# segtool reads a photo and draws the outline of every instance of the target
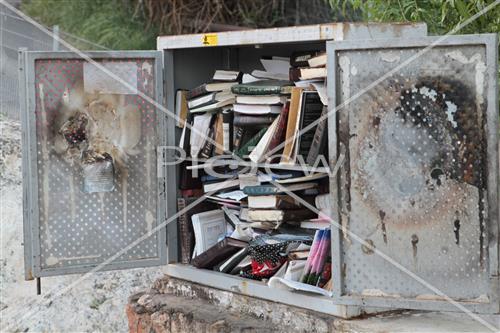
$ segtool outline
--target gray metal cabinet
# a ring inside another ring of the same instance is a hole
[[[87,60],[68,52],[23,52],[20,58],[23,132],[24,212],[25,230],[26,278],[109,269],[122,269],[166,264],[169,275],[234,292],[298,306],[343,317],[348,317],[379,308],[400,308],[460,310],[464,307],[476,312],[498,312],[498,113],[496,79],[495,36],[457,36],[444,39],[426,37],[426,25],[344,24],[340,23],[311,26],[158,37],[158,52],[90,52]],[[176,145],[174,106],[175,90],[188,89],[210,80],[215,69],[239,69],[247,72],[256,68],[262,55],[289,56],[292,51],[322,49],[328,53],[329,134],[331,165],[342,154],[345,158],[338,176],[329,182],[339,228],[332,238],[334,289],[332,298],[269,288],[266,284],[176,263],[178,255],[176,216],[177,182],[173,150],[154,148]],[[84,75],[90,86],[96,85],[124,95],[125,104],[142,110],[136,143],[130,149],[116,153],[127,160],[126,179],[119,177],[114,185],[118,191],[103,193],[83,193],[80,186],[85,180],[74,175],[79,163],[49,146],[64,121],[57,117],[67,94]],[[437,110],[440,105],[447,117],[431,115],[412,110],[417,100]],[[435,130],[420,133],[426,120],[437,121]],[[95,61],[110,72],[106,75],[87,67]],[[467,130],[457,136],[453,131],[464,120],[468,125]],[[464,90],[473,94],[466,102],[459,98]],[[124,86],[116,85],[111,77],[126,79]],[[477,145],[481,152],[473,151],[472,144]],[[423,200],[429,194],[434,200]]]
[[[333,101],[331,111],[338,115],[338,127],[330,123],[330,133],[347,157],[334,188],[339,190],[339,213],[337,218],[341,227],[334,236],[335,252],[340,254],[334,262],[337,283],[335,292],[342,303],[372,306],[392,306],[422,309],[470,310],[481,312],[498,312],[499,260],[498,240],[499,212],[498,134],[497,35],[487,34],[386,40],[329,42],[327,46],[330,96]]]

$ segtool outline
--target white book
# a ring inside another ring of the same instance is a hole
[[[289,79],[289,74],[272,73],[270,72],[259,70],[255,70],[253,71],[252,71],[251,75],[258,78],[272,79],[277,80],[284,80],[288,81]]]
[[[188,107],[189,109],[193,109],[197,107],[206,105],[214,102],[218,102],[234,98],[236,96],[229,91],[223,91],[221,92],[215,93],[215,92],[195,98],[189,101],[188,102]]]
[[[327,70],[326,67],[319,67],[315,68],[304,68],[300,69],[300,80],[306,80],[322,78],[326,78],[327,74]]]
[[[326,66],[327,62],[327,57],[326,53],[313,57],[307,60],[310,67],[317,67]]]
[[[236,81],[240,73],[239,71],[218,70],[217,70],[216,71],[213,76],[213,80],[218,81]]]
[[[235,187],[239,187],[239,179],[228,179],[223,181],[214,183],[208,183],[203,185],[203,189],[205,193],[209,192],[216,191],[231,189]]]
[[[285,104],[287,100],[287,96],[271,95],[238,95],[240,96],[236,96],[236,103],[245,104]]]
[[[235,102],[235,98],[234,97],[230,97],[230,98],[223,100],[210,104],[189,110],[191,114],[192,113],[199,113],[204,112],[211,111],[222,108],[222,107],[230,105],[234,103]]]
[[[199,255],[217,243],[221,238],[225,237],[227,230],[226,222],[224,216],[223,210],[212,210],[193,215],[191,219],[196,242],[195,249],[196,254]]]
[[[233,86],[239,83],[237,82],[213,82],[205,84],[205,90],[208,92],[215,92],[219,91],[230,90],[232,86]]]
[[[244,73],[242,77],[242,80],[241,80],[243,84],[248,83],[250,83],[258,81],[266,80],[267,79],[258,78],[250,74]]]
[[[265,160],[264,156],[268,149],[271,140],[276,130],[278,122],[279,122],[279,115],[268,128],[258,143],[255,147],[251,152],[249,156],[250,160],[256,163],[263,162],[261,161]]]
[[[281,105],[254,104],[253,105],[247,104],[234,104],[233,107],[234,112],[238,112],[238,113],[254,115],[263,114],[277,114],[281,113],[282,109]]]
[[[289,75],[290,63],[290,62],[289,58],[277,57],[273,57],[273,59],[267,59],[261,58],[260,60],[266,72],[277,74],[281,74],[287,76]]]
[[[312,181],[324,178],[328,176],[328,174],[326,173],[317,173],[308,175],[305,176],[288,178],[286,179],[277,179],[276,182],[282,184],[288,184],[304,182],[308,181]]]
[[[300,223],[300,227],[306,229],[314,229],[318,230],[321,229],[330,228],[331,226],[332,225],[328,222],[314,221],[304,221]]]
[[[185,139],[187,128],[189,126],[184,126],[182,130],[181,135],[179,141],[179,147],[182,149],[184,149],[185,143]]]
[[[194,117],[193,123],[190,135],[190,151],[191,157],[197,158],[202,148],[206,141],[209,130],[212,114],[202,114]]]
[[[272,175],[266,173],[262,173],[256,174],[249,173],[247,174],[239,174],[238,177],[240,181],[240,189],[244,189],[247,186],[252,186],[261,185],[262,183],[266,183],[271,181],[274,179]]]
[[[324,82],[324,80],[323,79],[312,79],[308,80],[304,80],[296,81],[294,82],[295,86],[303,88],[308,88],[314,85],[312,84],[315,83],[320,82]]]
[[[197,97],[189,101],[188,102],[188,108],[191,109],[195,108],[202,105],[213,102],[215,99],[216,92],[213,92],[206,95],[203,95],[199,97]]]

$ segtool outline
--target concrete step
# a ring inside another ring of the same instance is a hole
[[[127,309],[130,331],[134,333],[153,332],[286,332],[332,332],[335,318],[330,316],[303,309],[204,286],[190,282],[170,277],[165,277],[156,281],[150,291],[130,296]]]
[[[312,311],[213,288],[180,279],[166,276],[157,280],[149,291],[130,296],[127,308],[130,333],[203,332],[372,332],[490,332],[500,327],[500,315],[492,315],[470,316],[464,313],[451,313],[401,310],[369,315],[365,314],[357,318],[343,319]]]

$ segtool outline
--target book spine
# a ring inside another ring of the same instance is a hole
[[[217,115],[217,119],[215,125],[215,141],[216,145],[214,148],[216,156],[217,155],[222,155],[224,152],[224,142],[223,121],[223,117],[222,113],[218,113]]]
[[[300,81],[301,74],[301,70],[302,69],[298,68],[291,67],[289,70],[289,77],[290,81]]]
[[[319,119],[324,109],[324,106],[321,102],[319,96],[317,92],[306,92],[303,97],[301,112],[299,122],[299,128],[300,130],[308,126],[312,123],[317,119]],[[311,148],[315,131],[309,130],[297,137],[297,151],[298,155],[302,156],[305,160]]]
[[[296,138],[296,132],[298,128],[299,115],[301,110],[301,101],[303,89],[298,87],[294,87],[291,94],[290,103],[289,113],[285,138],[285,143],[282,156],[280,163],[295,163],[295,157],[293,153],[293,149],[295,144]]]
[[[305,283],[308,281],[310,273],[311,273],[312,265],[318,254],[318,253],[320,242],[323,237],[324,230],[317,230],[315,233],[314,239],[307,259],[306,262],[303,272],[299,280],[300,282]]]
[[[320,117],[323,118],[318,124],[314,135],[311,147],[307,156],[306,163],[313,166],[320,153],[322,153],[326,142],[326,134],[325,130],[326,130],[327,119],[325,116],[327,112],[327,108],[326,105],[323,109]]]
[[[246,186],[243,190],[244,194],[250,196],[271,195],[275,194],[279,192],[279,189],[273,186]]]
[[[215,102],[216,102],[216,94],[214,93],[211,94],[206,96],[211,96],[212,97],[208,97],[204,96],[199,98],[201,99],[202,98],[206,100],[202,102],[198,101],[200,100],[194,99],[188,102],[188,109],[193,109],[201,107],[206,106]]]
[[[238,127],[235,125],[233,140],[233,150],[231,151],[236,151],[240,148],[242,141],[244,133],[244,128],[242,127]]]
[[[180,128],[184,128],[186,120],[188,113],[188,108],[186,96],[187,95],[187,91],[183,90],[178,90],[176,96],[176,113],[177,117],[176,126]]]
[[[249,140],[248,140],[246,144],[241,147],[236,153],[236,155],[242,158],[244,158],[248,156],[258,143],[267,130],[267,127],[264,127],[253,137]]]
[[[186,97],[187,100],[189,100],[202,95],[208,92],[206,89],[206,85],[204,84],[199,86],[198,86],[187,92]]]
[[[188,218],[185,213],[184,213],[179,216],[178,220],[180,241],[181,263],[188,264],[190,260],[191,256],[191,237],[188,224],[189,223]],[[178,211],[182,211],[186,207],[186,203],[184,198],[177,198],[177,207]]]
[[[236,126],[242,127],[249,126],[262,126],[269,125],[274,121],[275,117],[276,116],[252,116],[239,114],[235,114],[234,116],[233,125]]]
[[[309,66],[308,60],[312,58],[317,55],[319,51],[314,51],[310,52],[298,52],[292,55],[292,57],[290,63],[292,67],[305,67]]]
[[[213,143],[215,135],[215,124],[211,124],[207,138],[205,143],[202,149],[201,148],[200,156],[203,158],[208,158],[212,156],[213,149],[214,147],[214,143]],[[212,118],[215,119],[215,118],[216,117]]]
[[[234,113],[232,112],[223,112],[223,143],[224,151],[228,152],[233,150],[233,119]]]
[[[231,90],[234,94],[249,95],[265,95],[280,94],[281,92],[281,86],[261,86],[241,85],[236,85],[231,88]]]

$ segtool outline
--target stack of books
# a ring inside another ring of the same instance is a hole
[[[324,245],[328,242],[331,212],[327,172],[316,168],[327,165],[326,139],[326,104],[318,88],[325,87],[326,59],[323,54],[315,51],[307,53],[309,58],[301,62],[296,53],[291,58],[273,57],[260,59],[264,69],[256,69],[250,73],[216,70],[211,81],[189,90],[178,91],[175,111],[179,117],[178,126],[182,128],[180,146],[190,158],[180,166],[180,191],[178,206],[179,211],[204,194],[207,198],[202,204],[178,217],[182,262],[201,268],[215,270],[229,274],[254,277],[251,271],[260,265],[258,258],[252,257],[251,243],[263,235],[290,235],[310,240],[284,254],[286,259],[274,263],[282,268],[272,273],[298,283],[317,286],[328,285],[320,278],[328,266],[329,254]],[[290,192],[321,210],[319,215],[291,196]],[[211,164],[211,172],[204,169],[215,155],[221,155],[220,164]],[[297,166],[302,165],[306,171]]]
[[[269,152],[276,146],[283,141],[288,111],[288,97],[291,92],[292,85],[289,81],[267,80],[262,80],[249,83],[232,86],[232,91],[236,96],[236,104],[234,104],[234,118],[233,122],[234,130],[234,153],[241,158],[248,158],[254,162],[260,162],[264,160],[265,154]]]
[[[320,85],[326,81],[327,74],[327,70],[326,66],[327,62],[327,57],[325,52],[319,51],[314,51],[310,52],[300,52],[293,55],[290,62],[291,66],[289,72],[289,79],[294,82],[296,86],[307,87],[312,84],[316,85],[320,82]]]

